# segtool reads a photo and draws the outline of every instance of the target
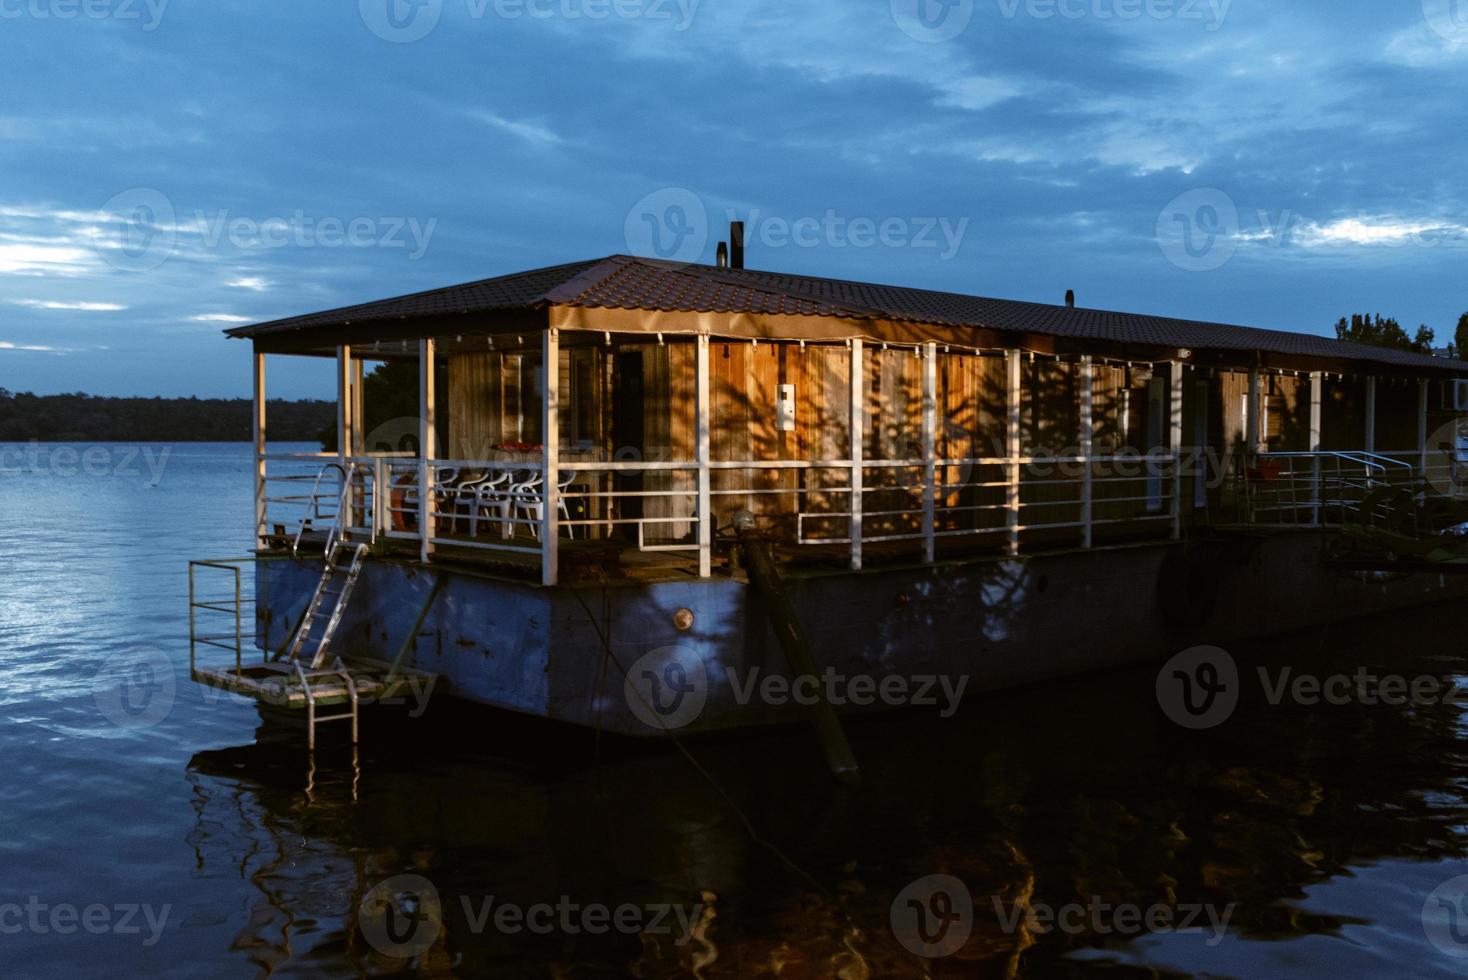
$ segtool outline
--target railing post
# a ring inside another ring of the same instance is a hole
[[[545,586],[556,586],[558,577],[559,491],[559,338],[557,328],[547,328],[542,337],[542,359],[544,375],[544,391],[542,428],[544,447],[541,542],[543,582]]]
[[[436,469],[434,465],[436,454],[436,397],[435,340],[430,337],[419,340],[419,509],[420,559],[426,563],[430,561],[434,551],[433,540],[436,521]]]
[[[934,563],[936,551],[936,534],[935,521],[937,468],[936,464],[937,392],[937,344],[929,342],[923,350],[922,442],[924,457],[924,488],[922,520],[924,543],[924,558],[927,563]]]
[[[1021,387],[1021,350],[1010,350],[1006,352],[1007,382],[1006,475],[1006,501],[1008,532],[1008,549],[1010,554],[1018,554],[1020,549],[1021,489]]]
[[[864,386],[863,341],[858,338],[851,341],[849,372],[850,418],[849,422],[851,471],[850,530],[851,566],[853,570],[861,570],[863,562],[862,546],[863,528],[864,457]]]
[[[1184,366],[1181,361],[1175,361],[1170,364],[1169,395],[1170,423],[1169,428],[1169,447],[1172,458],[1173,478],[1174,483],[1171,504],[1172,534],[1173,540],[1180,540],[1182,536],[1183,451],[1183,386]]]
[[[253,414],[255,529],[256,547],[263,547],[267,531],[266,523],[268,519],[267,506],[267,420],[266,375],[265,354],[256,351],[253,358]]]
[[[710,373],[710,337],[701,333],[696,339],[696,456],[698,465],[697,508],[698,519],[697,526],[699,557],[699,574],[701,578],[710,578],[712,573],[712,539],[716,519],[712,512],[711,493],[711,430]]]
[[[1376,448],[1377,394],[1377,377],[1371,374],[1366,380],[1365,437],[1365,450],[1369,453],[1374,453]]]
[[[1324,495],[1322,479],[1322,468],[1320,455],[1322,444],[1323,374],[1319,371],[1310,373],[1310,402],[1309,443],[1310,451],[1313,455],[1313,496],[1315,503],[1314,526],[1321,526],[1324,516]]]
[[[1418,418],[1418,433],[1419,473],[1425,477],[1427,473],[1428,449],[1427,445],[1428,435],[1428,404],[1429,382],[1425,379],[1419,379]]]
[[[1093,484],[1094,478],[1092,460],[1094,437],[1093,400],[1094,380],[1094,365],[1091,355],[1083,355],[1080,360],[1080,420],[1079,447],[1082,465],[1081,486],[1081,521],[1083,529],[1083,543],[1086,548],[1093,547],[1094,539],[1093,510]]]

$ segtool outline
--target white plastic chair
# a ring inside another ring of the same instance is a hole
[[[532,534],[538,540],[540,523],[543,518],[543,476],[538,473],[531,473],[526,480],[514,485],[509,496],[514,513],[513,524],[518,525],[521,521],[521,514],[528,515]],[[512,523],[505,523],[504,538],[513,536]]]
[[[466,494],[468,498],[470,521],[470,537],[477,537],[479,522],[482,516],[497,514],[502,525],[509,518],[509,502],[508,491],[512,474],[508,471],[501,471],[489,475],[461,488],[461,493]]]
[[[539,541],[540,526],[544,519],[543,477],[536,473],[532,478],[519,488],[515,496],[515,507],[518,522],[519,514],[523,512],[529,519],[533,536]],[[570,510],[565,498],[565,492],[574,481],[577,473],[571,471],[561,475],[557,485],[558,512],[565,520],[570,521]],[[568,526],[566,530],[569,537],[574,539],[574,527]]]

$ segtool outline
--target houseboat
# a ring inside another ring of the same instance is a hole
[[[628,736],[705,732],[805,718],[808,703],[749,696],[749,678],[805,674],[784,658],[771,612],[789,610],[821,672],[852,678],[962,677],[970,694],[1149,660],[1197,643],[1219,644],[1468,592],[1466,580],[1382,546],[1363,564],[1359,543],[1375,534],[1415,540],[1455,521],[1459,469],[1451,431],[1468,403],[1468,362],[1303,334],[750,270],[737,249],[713,267],[614,255],[227,331],[253,345],[255,552],[247,561],[196,563],[191,571],[196,681],[311,713],[311,722],[357,718],[357,706],[428,682],[456,698]],[[284,356],[331,359],[339,393],[335,452],[302,454],[271,449],[266,366]],[[417,366],[417,416],[368,426],[367,366],[403,360]],[[778,604],[749,576],[745,552],[754,545],[774,553],[782,582]],[[877,710],[850,698],[839,711]]]

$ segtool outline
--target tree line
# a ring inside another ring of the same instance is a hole
[[[0,387],[0,441],[110,441],[155,442],[250,441],[253,436],[253,405],[249,399],[102,397],[78,393],[39,396],[28,392],[12,393]],[[335,417],[335,402],[316,400],[271,400],[267,407],[271,441],[315,442]]]
[[[1436,332],[1425,324],[1418,327],[1415,336],[1409,336],[1397,319],[1384,317],[1379,313],[1374,315],[1366,314],[1353,314],[1348,318],[1342,317],[1334,328],[1338,339],[1377,346],[1429,354],[1435,350]],[[1447,345],[1448,357],[1458,357],[1460,352],[1468,352],[1468,312],[1459,319],[1452,344]]]

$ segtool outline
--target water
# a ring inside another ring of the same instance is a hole
[[[149,447],[151,456],[106,446],[86,464],[0,446],[0,971],[6,976],[480,976],[955,976],[1374,976],[1463,977],[1448,906],[1428,905],[1437,944],[1424,931],[1424,905],[1436,888],[1465,872],[1465,728],[1457,705],[1271,705],[1255,689],[1221,728],[1192,733],[1170,723],[1156,705],[1153,670],[1112,674],[967,703],[951,722],[912,713],[855,726],[851,736],[867,780],[854,790],[831,783],[807,732],[776,732],[673,747],[631,748],[485,711],[439,704],[422,720],[369,715],[358,769],[345,745],[326,745],[309,767],[299,732],[265,727],[251,704],[206,696],[187,681],[186,561],[245,553],[251,520],[248,446]],[[1275,663],[1322,675],[1368,666],[1405,675],[1458,676],[1462,613],[1445,605],[1232,650],[1244,672]],[[958,879],[974,904],[970,937],[955,954],[926,965],[900,945],[890,926],[894,899],[910,885],[938,873]],[[432,944],[413,962],[381,953],[422,936],[409,921],[357,913],[384,880],[400,893],[408,874],[432,883],[442,915],[420,915]],[[1136,933],[1100,905],[1228,914],[1226,931]],[[1068,932],[1005,926],[1017,899],[1070,914]],[[629,935],[583,913],[601,904],[646,926],[666,906],[670,930]],[[172,673],[137,673],[164,653]],[[499,909],[537,916],[547,906],[533,930]]]

